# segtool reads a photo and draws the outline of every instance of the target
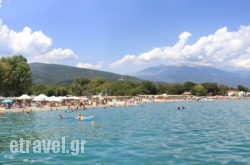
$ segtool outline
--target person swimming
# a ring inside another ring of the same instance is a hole
[[[79,113],[77,118],[80,120],[84,120],[84,116],[83,116],[80,114]]]
[[[62,114],[59,114],[59,118],[63,119],[61,118],[63,118]]]

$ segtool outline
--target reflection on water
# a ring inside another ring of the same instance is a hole
[[[248,108],[250,104],[250,100],[234,101],[236,100],[229,100],[227,101],[191,102],[161,103],[159,104],[148,104],[129,107],[125,107],[90,109],[86,111],[80,111],[84,116],[93,115],[97,117],[93,122],[78,121],[74,117],[80,112],[68,113],[64,113],[64,111],[52,111],[34,112],[30,115],[26,115],[21,113],[12,113],[4,114],[0,119],[0,163],[14,163],[18,164],[23,163],[70,164],[77,164],[88,163],[92,164],[99,163],[107,164],[111,163],[118,164],[193,164],[247,164],[250,160],[250,109]],[[32,153],[32,145],[28,154],[16,153],[11,153],[9,146],[11,140],[18,140],[22,138],[26,140],[61,140],[63,136],[66,140],[66,147],[70,147],[71,140],[86,140],[85,152],[81,154],[75,155],[63,153],[53,153],[52,151],[48,154],[44,153],[38,154]],[[184,110],[177,110],[178,106],[185,106]],[[63,113],[63,119],[58,118],[59,113]]]

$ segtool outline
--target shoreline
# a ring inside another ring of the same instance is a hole
[[[51,111],[67,110],[74,110],[75,107],[73,106],[72,105],[70,109],[66,106],[60,105],[61,106],[56,106],[50,107],[52,106],[47,106],[39,107],[33,106],[22,108],[10,108],[0,107],[0,113],[14,112],[18,113],[19,111],[20,113],[27,112],[35,112],[44,111],[48,111],[53,110]],[[182,100],[160,100],[156,99],[153,101],[143,100],[143,102],[141,103],[129,103],[125,101],[109,102],[106,104],[101,104],[95,105],[97,104],[89,105],[85,105],[86,110],[87,109],[98,108],[111,108],[116,107],[131,106],[140,104],[157,103],[163,103],[178,102],[182,102]],[[83,107],[81,107],[77,109],[79,110],[83,110]]]
[[[85,105],[85,108],[89,109],[96,108],[103,108],[129,106],[137,105],[141,104],[158,103],[163,103],[182,102],[193,102],[196,100],[192,100],[174,99],[154,99],[149,101],[148,99],[142,99],[142,102],[138,103],[132,102],[132,103],[125,101],[109,102],[106,104],[100,104],[96,105],[96,104],[89,105]],[[75,107],[73,106],[69,109],[68,106],[58,105],[60,106],[53,106],[53,107],[44,105],[46,106],[40,107],[33,106],[22,108],[11,108],[9,109],[4,107],[0,107],[0,114],[12,112],[17,112],[15,113],[21,112],[19,113],[27,112],[31,112],[48,111],[53,110],[51,111],[67,110],[74,110]],[[224,97],[222,98],[206,97],[206,99],[200,101],[204,101],[223,100],[236,100],[238,101],[242,99],[249,99],[247,98],[240,98]],[[83,110],[83,107],[79,107],[78,110]]]

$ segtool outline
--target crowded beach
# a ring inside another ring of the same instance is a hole
[[[89,97],[84,96],[78,97],[80,96],[58,96],[60,97],[52,96],[46,96],[45,94],[41,94],[37,96],[31,96],[24,94],[18,97],[10,97],[6,98],[4,97],[0,97],[0,112],[23,112],[27,111],[58,110],[72,110],[85,109],[97,107],[101,107],[108,108],[106,107],[125,106],[136,105],[140,104],[149,103],[168,102],[181,101],[210,101],[216,99],[231,99],[226,96],[206,97],[202,97],[202,98],[190,95],[191,94],[179,95],[169,95],[165,94],[159,95],[150,95],[128,96],[105,96],[97,95]]]

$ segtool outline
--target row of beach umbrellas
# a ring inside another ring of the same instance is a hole
[[[64,100],[82,100],[84,101],[89,99],[87,98],[82,98],[75,96],[68,96],[70,97],[62,96],[57,97],[55,96],[51,96],[49,97],[44,94],[39,94],[41,95],[35,96],[33,97],[26,94],[24,94],[19,97],[13,98],[16,100],[24,100],[41,101],[58,102],[60,102]],[[13,101],[13,99],[11,99],[7,98],[3,100],[2,103],[12,103]]]

